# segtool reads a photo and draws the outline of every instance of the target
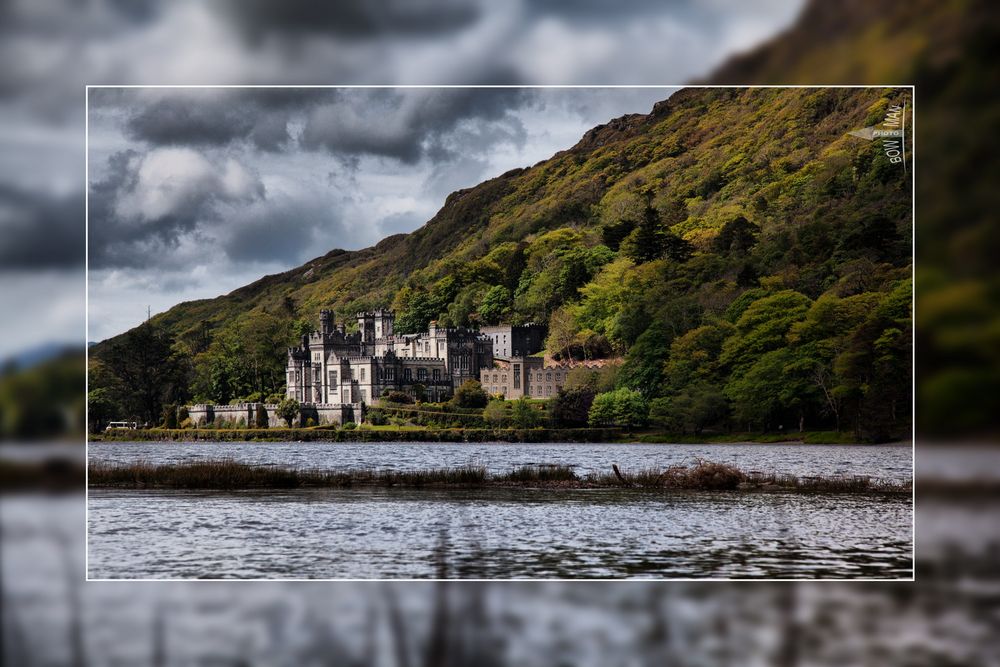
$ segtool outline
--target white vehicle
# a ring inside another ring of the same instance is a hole
[[[133,430],[138,428],[138,422],[118,421],[111,421],[108,425],[104,431],[109,431],[121,429],[129,429]]]

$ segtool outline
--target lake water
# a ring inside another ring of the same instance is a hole
[[[627,492],[620,490],[442,489],[337,489],[266,492],[89,491],[89,573],[91,578],[227,578],[360,579],[449,577],[467,579],[651,577],[660,578],[902,578],[912,576],[912,501],[908,498],[837,495]],[[898,480],[911,478],[909,446],[702,445],[339,443],[92,443],[90,460],[159,462],[227,458],[259,463],[314,468],[438,468],[476,463],[498,471],[525,464],[556,463],[575,465],[579,472],[606,471],[612,463],[633,469],[691,462],[696,457],[733,462],[745,468],[803,475],[862,474]]]
[[[261,493],[90,491],[90,574],[96,578],[163,577],[194,578],[433,578],[443,557],[448,578],[759,577],[849,578],[894,578],[911,576],[911,505],[909,501],[845,496],[638,493],[617,491],[350,489]]]

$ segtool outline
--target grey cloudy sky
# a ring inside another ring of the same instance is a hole
[[[84,316],[83,258],[84,84],[672,84],[703,76],[726,58],[775,34],[794,20],[802,1],[648,0],[597,1],[376,0],[321,4],[308,0],[221,0],[205,3],[194,0],[6,0],[0,3],[0,188],[0,307],[19,316],[0,325],[0,358],[41,340],[80,341]],[[169,284],[178,298],[193,296],[197,275],[181,272],[205,246],[192,241],[215,221],[212,255],[223,264],[275,270],[308,254],[306,240],[354,248],[377,233],[409,230],[434,211],[433,197],[489,175],[499,166],[544,157],[541,149],[559,148],[558,132],[572,144],[584,124],[618,108],[564,110],[565,124],[549,126],[550,138],[535,138],[535,122],[560,111],[512,98],[493,117],[473,99],[441,108],[390,98],[351,119],[346,101],[313,105],[294,94],[227,105],[223,102],[188,105],[148,93],[116,103],[112,94],[95,113],[93,186],[135,225],[115,228],[122,236],[100,248],[99,268],[132,294]],[[187,181],[182,202],[122,196],[114,177],[150,178],[182,166],[206,177]],[[224,221],[242,210],[247,228],[269,236],[273,252],[265,253]],[[165,272],[158,281],[128,268],[129,259],[140,256],[156,258]],[[144,312],[149,299],[118,304],[115,310]],[[273,234],[278,215],[297,234]],[[474,150],[491,145],[488,156]]]

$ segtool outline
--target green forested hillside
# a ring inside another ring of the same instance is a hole
[[[152,319],[149,327],[171,345],[181,374],[163,400],[209,399],[220,401],[281,391],[284,345],[314,324],[319,308],[333,308],[341,318],[374,306],[393,306],[400,331],[418,331],[432,318],[449,325],[534,321],[549,324],[548,353],[555,357],[622,357],[616,385],[641,392],[652,408],[651,418],[668,429],[838,427],[877,440],[909,432],[911,329],[911,181],[881,153],[881,144],[848,136],[849,131],[882,122],[890,105],[903,102],[907,89],[683,89],[645,115],[626,116],[589,131],[576,146],[530,168],[516,170],[449,197],[435,217],[415,233],[387,238],[375,247],[355,252],[335,250],[283,275],[269,276],[218,299],[183,303]],[[110,365],[137,331],[95,346],[91,386],[126,395]]]

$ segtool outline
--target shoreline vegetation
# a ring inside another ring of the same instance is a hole
[[[733,492],[851,494],[911,494],[912,482],[898,482],[866,476],[801,476],[745,470],[729,464],[700,460],[689,466],[673,466],[661,469],[621,470],[616,464],[607,472],[579,475],[568,465],[520,466],[503,473],[496,473],[479,466],[403,471],[379,469],[322,470],[284,468],[223,460],[174,464],[128,463],[90,463],[88,467],[89,488],[132,489],[246,490],[373,487],[440,488],[630,489],[668,491],[729,491]]]
[[[127,442],[131,441],[200,442],[292,442],[305,441],[328,442],[423,442],[474,443],[497,442],[547,443],[553,442],[574,443],[700,444],[761,444],[778,443],[879,445],[856,440],[851,434],[833,431],[809,431],[801,433],[734,433],[697,435],[659,432],[635,432],[617,428],[459,428],[389,427],[364,425],[353,429],[318,427],[302,428],[236,429],[142,429],[114,431],[89,435],[89,442]]]

